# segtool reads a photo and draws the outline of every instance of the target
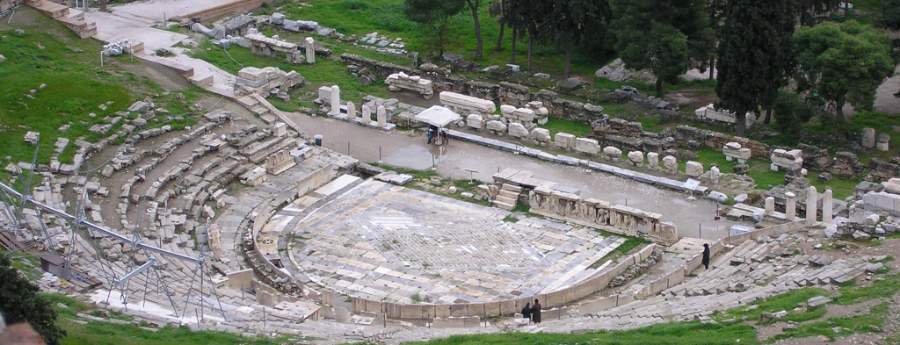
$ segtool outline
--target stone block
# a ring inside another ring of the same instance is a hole
[[[506,133],[507,129],[507,127],[505,123],[501,121],[496,120],[492,120],[487,122],[486,127],[489,130],[497,133],[500,134]]]
[[[655,152],[650,152],[646,154],[647,163],[648,167],[652,169],[657,169],[659,165],[659,154]]]
[[[876,149],[879,151],[885,152],[889,151],[890,144],[890,140],[891,136],[886,133],[882,133],[878,135],[878,139],[876,145]]]
[[[561,149],[570,150],[574,149],[575,146],[576,136],[571,134],[562,132],[558,132],[554,137],[554,144]]]
[[[662,163],[663,161],[663,167],[665,171],[671,174],[677,174],[678,172],[678,165],[677,158],[673,156],[669,155],[668,155],[663,158]]]
[[[803,156],[802,151],[797,149],[788,151],[783,149],[775,149],[772,153],[770,157],[772,164],[771,166],[772,170],[777,171],[784,169],[790,171],[799,171],[803,165]]]
[[[484,124],[484,122],[482,116],[477,114],[471,114],[466,117],[466,123],[468,127],[479,130],[483,128]]]
[[[520,123],[510,123],[508,126],[508,133],[511,137],[518,138],[524,138],[529,136],[528,130]]]
[[[740,143],[734,142],[729,142],[723,147],[722,151],[725,156],[727,161],[731,161],[736,160],[740,163],[744,163],[752,157],[752,151],[748,148],[744,148]]]
[[[700,176],[704,173],[704,169],[703,164],[695,161],[687,161],[685,169],[685,175],[696,178]]]
[[[643,163],[644,157],[643,152],[639,151],[630,151],[627,156],[630,162],[636,166],[641,166]]]
[[[531,131],[531,138],[536,141],[543,144],[548,143],[551,141],[550,131],[544,128],[536,128]]]
[[[603,152],[606,157],[613,160],[617,160],[621,157],[622,153],[623,152],[619,149],[615,147],[611,146],[608,146],[603,148]]]
[[[876,141],[876,132],[874,128],[863,128],[862,132],[861,145],[867,149],[871,149],[875,147]]]
[[[596,155],[600,151],[600,147],[598,141],[593,139],[585,138],[577,138],[575,142],[575,150],[578,152],[590,155]]]

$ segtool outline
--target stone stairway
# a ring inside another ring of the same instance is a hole
[[[96,23],[86,21],[84,12],[79,10],[73,9],[61,4],[45,0],[27,0],[26,4],[31,7],[50,16],[54,19],[63,23],[77,34],[81,39],[93,37],[97,34],[97,27]]]
[[[262,102],[269,103],[257,95],[247,95],[236,99],[241,105],[248,109],[264,121],[270,124],[274,122],[277,118],[276,114],[265,104]]]
[[[493,206],[507,210],[513,210],[517,203],[518,198],[522,191],[522,187],[510,184],[503,184],[498,194],[492,202]]]

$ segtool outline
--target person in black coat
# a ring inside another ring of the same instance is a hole
[[[523,318],[528,319],[530,322],[531,318],[531,307],[530,303],[526,303],[526,304],[521,311]]]
[[[704,249],[702,255],[702,263],[707,270],[708,270],[710,261],[710,251],[709,244],[704,244]]]
[[[535,299],[531,309],[531,313],[532,321],[536,324],[540,323],[541,321],[541,306],[538,299]]]

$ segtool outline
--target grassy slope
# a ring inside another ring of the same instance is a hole
[[[62,163],[70,162],[76,149],[74,142],[78,137],[95,142],[121,127],[121,122],[106,134],[93,133],[88,130],[92,125],[104,122],[103,118],[125,109],[134,101],[152,94],[157,104],[169,110],[172,115],[185,115],[182,120],[171,120],[164,116],[158,116],[147,124],[149,128],[170,124],[179,129],[193,122],[194,117],[190,116],[188,106],[200,94],[194,87],[181,92],[164,94],[158,85],[147,79],[126,71],[120,66],[132,63],[128,57],[106,58],[106,68],[101,68],[98,53],[102,45],[96,40],[82,40],[58,22],[27,8],[21,8],[10,25],[0,20],[0,52],[8,58],[0,67],[0,147],[3,147],[0,164],[4,166],[9,162],[30,161],[35,148],[22,139],[27,131],[36,131],[41,133],[38,163],[48,163],[53,151],[53,145],[58,137],[70,138],[70,144],[60,157]],[[71,127],[63,133],[57,129],[67,123]],[[25,33],[21,35],[14,33],[15,28],[23,28]],[[111,102],[105,111],[98,106]],[[36,90],[31,98],[26,96],[32,89]],[[0,178],[7,178],[6,172],[0,172]],[[46,84],[46,89],[39,90],[40,84]]]
[[[282,10],[290,19],[314,20],[323,25],[336,28],[339,32],[360,36],[372,32],[378,32],[393,38],[400,37],[407,43],[407,48],[411,51],[427,51],[429,39],[428,32],[406,18],[403,9],[404,0],[311,0],[304,4],[296,5],[288,5]],[[507,29],[505,35],[504,50],[500,52],[494,51],[500,29],[495,19],[488,14],[489,1],[481,0],[480,22],[484,40],[485,56],[479,63],[483,65],[502,65],[509,62],[511,50],[511,30]],[[476,45],[473,21],[468,11],[467,9],[450,20],[447,51],[459,53],[470,59],[474,56]],[[556,74],[562,74],[564,57],[563,51],[554,46],[536,45],[534,57],[535,71]],[[583,75],[590,75],[600,66],[604,65],[608,57],[592,57],[577,52],[573,57],[573,73]],[[517,45],[518,57],[517,63],[525,66],[526,60],[527,45],[525,39]]]

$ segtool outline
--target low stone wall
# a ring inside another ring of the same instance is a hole
[[[540,101],[548,108],[551,116],[580,120],[588,122],[603,116],[603,108],[600,106],[562,98],[555,92],[547,90],[532,92],[528,86],[507,82],[494,83],[483,81],[468,80],[462,77],[431,72],[426,72],[413,68],[379,61],[352,54],[341,54],[341,60],[345,63],[365,67],[381,80],[392,74],[401,72],[411,75],[420,75],[434,81],[435,93],[442,91],[451,91],[493,101],[497,104],[506,104],[521,107],[532,101]]]
[[[184,21],[188,21],[197,19],[201,22],[207,22],[214,19],[236,14],[242,14],[259,8],[264,3],[268,0],[235,0],[230,2],[220,5],[184,15],[173,19],[178,19]]]
[[[612,279],[621,274],[629,267],[649,258],[657,247],[654,243],[635,253],[623,258],[601,273],[574,285],[554,292],[509,300],[481,303],[457,304],[402,304],[373,301],[362,298],[351,297],[352,313],[378,314],[390,319],[425,320],[464,318],[477,318],[481,319],[494,317],[511,316],[521,311],[525,304],[538,299],[543,307],[547,309],[543,315],[545,319],[561,318],[567,305],[601,291],[607,287]],[[608,300],[609,308],[628,303],[634,300],[635,296],[626,294],[612,296]],[[466,327],[465,322],[457,322],[449,327]]]
[[[530,192],[529,197],[530,212],[549,217],[569,221],[587,226],[603,229],[615,233],[630,236],[644,237],[656,242],[666,245],[674,244],[679,238],[675,224],[661,221],[662,215],[620,205],[611,205],[605,201],[594,199],[583,199],[577,195],[541,187],[537,187]]]
[[[741,137],[732,136],[709,130],[701,129],[684,125],[676,127],[675,134],[676,140],[683,143],[693,140],[708,148],[719,151],[729,142],[735,142],[740,143],[742,147],[751,149],[752,157],[756,158],[765,159],[769,158],[770,147],[760,142]]]

